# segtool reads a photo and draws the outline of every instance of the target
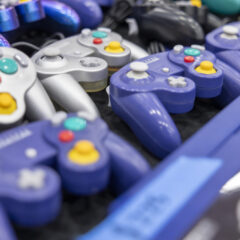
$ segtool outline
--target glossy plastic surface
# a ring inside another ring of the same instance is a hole
[[[240,68],[238,62],[240,55],[240,22],[235,22],[230,24],[229,24],[219,28],[210,33],[206,37],[206,48],[211,51],[215,53],[217,57],[217,62],[218,67],[222,69],[224,78],[223,90],[221,94],[217,99],[218,103],[223,106],[227,105],[233,100],[240,95],[240,72],[239,74]]]
[[[206,4],[209,9],[213,12],[218,14],[227,15],[232,15],[236,14],[240,12],[240,1],[238,0],[227,0],[229,1],[223,0],[203,0],[203,3]]]
[[[42,0],[42,4],[46,15],[46,19],[42,22],[40,22],[38,26],[39,28],[43,28],[44,31],[56,32],[58,31],[62,32],[67,35],[71,35],[75,34],[79,31],[81,24],[81,19],[79,15],[75,10],[76,9],[72,8],[67,4],[62,3],[54,0]],[[45,24],[47,24],[48,28],[46,29]]]
[[[221,91],[223,78],[222,72],[215,64],[216,58],[213,54],[207,51],[184,47],[178,44],[172,51],[157,54],[141,59],[136,62],[126,66],[112,76],[110,83],[110,98],[113,111],[123,119],[129,126],[142,143],[154,154],[159,157],[164,156],[179,146],[181,142],[179,133],[171,118],[168,113],[182,113],[190,111],[193,107],[196,95],[203,98],[211,98],[219,95]],[[208,59],[217,73],[203,74],[196,71],[200,64]],[[185,62],[185,58],[192,53],[197,53],[196,57],[190,57],[195,61],[191,62]],[[132,64],[137,65],[138,69],[132,70]]]
[[[167,45],[180,44],[186,45],[199,43],[204,41],[204,33],[202,28],[197,21],[176,7],[165,3],[160,1],[149,1],[139,0],[135,5],[133,10],[133,14],[137,21],[139,26],[140,34],[150,41],[158,41],[163,43]]]
[[[69,192],[79,195],[89,195],[94,194],[102,190],[111,182],[113,191],[118,194],[126,190],[142,177],[149,171],[149,166],[144,158],[124,141],[114,134],[110,132],[106,124],[99,118],[93,121],[88,121],[75,114],[66,115],[62,113],[63,115],[53,117],[52,122],[48,121],[38,122],[17,128],[4,132],[0,135],[0,143],[3,147],[0,149],[1,161],[1,166],[5,169],[16,169],[33,166],[41,164],[48,165],[53,165],[55,161],[62,179],[63,185]],[[94,162],[89,162],[90,155],[86,152],[80,152],[78,145],[82,145],[84,141],[92,142],[100,157]],[[31,154],[26,154],[26,149],[32,149],[36,154],[31,159]],[[20,136],[18,141],[11,140],[11,136]],[[74,160],[69,154],[73,151],[76,157]],[[8,144],[4,144],[4,139],[10,139]],[[128,154],[123,154],[123,149]]]
[[[173,240],[182,239],[184,235],[192,226],[214,202],[219,196],[219,192],[223,185],[240,170],[240,162],[238,161],[240,152],[239,146],[240,134],[240,109],[239,111],[240,98],[237,98],[234,102],[229,105],[179,148],[165,159],[154,171],[118,199],[112,206],[110,215],[97,227],[85,235],[78,238],[78,240],[112,239],[121,240],[129,239],[133,240],[137,236],[147,240],[169,239]]]
[[[64,3],[72,8],[77,12],[81,19],[82,27],[91,28],[95,28],[102,22],[103,18],[103,14],[101,9],[99,5],[96,1],[92,0],[58,0],[63,3]]]

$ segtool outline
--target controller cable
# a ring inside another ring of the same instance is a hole
[[[28,42],[22,41],[16,42],[12,44],[11,43],[11,47],[15,47],[16,48],[21,47],[25,47],[30,48],[36,51],[38,51],[43,48],[59,40],[61,40],[65,38],[64,34],[63,34],[59,32],[58,32],[56,33],[55,33],[48,38],[46,40],[40,47]]]
[[[150,55],[155,54],[160,52],[164,52],[166,50],[163,44],[159,42],[155,41],[151,42],[150,41],[149,47],[148,45],[147,51]]]
[[[113,30],[116,29],[119,24],[120,23],[124,21],[132,12],[133,7],[135,3],[135,0],[117,0],[105,18],[102,24],[100,25],[103,27],[107,27],[113,29]]]

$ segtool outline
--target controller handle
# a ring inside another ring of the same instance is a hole
[[[59,74],[61,75],[57,75],[51,76],[42,80],[42,82],[46,90],[53,99],[55,101],[65,109],[69,112],[82,112],[86,113],[90,115],[91,119],[95,119],[99,116],[99,112],[94,103],[89,96],[75,79],[69,74]]]
[[[79,31],[81,23],[81,22],[80,18],[78,14],[74,9],[70,7],[68,3],[69,1],[65,4],[54,0],[42,0],[42,4],[46,15],[46,20],[43,21],[47,24],[49,30],[55,29],[54,30],[55,32],[59,31],[65,33],[63,34],[71,35],[75,34]],[[44,25],[44,30],[47,30],[45,26],[41,21],[39,25],[41,29]]]
[[[175,149],[181,144],[181,140],[180,135],[173,121],[163,105],[158,98],[154,93],[140,92],[142,93],[136,93],[125,96],[120,97],[119,100],[121,108],[118,105],[114,100],[111,96],[111,104],[115,110],[115,112],[121,116],[128,124],[135,134],[140,140],[145,147],[150,151],[155,153],[158,157],[162,157]]]
[[[9,221],[3,208],[1,204],[0,206],[0,240],[17,240],[17,239],[13,231],[11,226],[10,225]]]
[[[111,132],[106,136],[105,145],[108,150],[110,154],[111,162],[111,188],[115,193],[120,194],[128,189],[150,171],[150,167],[145,159],[132,147],[125,141],[115,134]]]
[[[59,1],[63,3],[64,3],[72,8],[77,12],[80,17],[82,22],[82,26],[87,28],[91,28],[92,29],[97,27],[102,21],[103,17],[103,13],[101,8],[96,1],[92,0],[67,0],[57,0]]]
[[[131,51],[131,56],[132,60],[136,60],[139,59],[149,56],[149,55],[144,49],[133,43],[125,39],[123,41],[123,45],[128,47]]]
[[[32,86],[27,92],[25,96],[26,104],[26,114],[28,118],[29,119],[33,121],[38,120],[48,119],[52,117],[56,112],[52,102],[49,97],[46,91],[43,87],[41,83],[37,78],[36,80]]]

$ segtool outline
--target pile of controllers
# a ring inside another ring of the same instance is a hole
[[[97,194],[107,188],[115,195],[121,195],[111,204],[109,217],[93,230],[78,239],[91,240],[134,240],[181,239],[209,206],[214,202],[223,184],[240,170],[237,144],[240,121],[239,115],[240,75],[240,22],[233,22],[217,27],[208,32],[204,26],[208,23],[199,21],[201,13],[211,20],[214,13],[236,14],[236,6],[232,10],[219,4],[219,9],[214,8],[211,1],[192,1],[188,2],[164,0],[152,1],[70,0],[29,0],[9,1],[0,1],[0,108],[0,240],[17,240],[11,222],[26,227],[42,226],[57,218],[62,204],[62,189],[76,196],[89,196]],[[101,117],[98,109],[88,93],[94,93],[107,90],[110,106],[115,114],[128,125],[139,141],[157,159],[167,158],[152,172],[149,161],[124,140],[111,131]],[[196,98],[211,99],[225,109],[186,143],[181,146],[181,136],[170,114],[180,114],[192,111]],[[138,36],[148,42],[153,40],[163,45],[165,50],[150,55],[144,48],[122,37],[118,32],[124,18],[112,15],[118,7],[120,12],[126,7],[126,17],[134,18],[139,29]],[[27,42],[24,46],[33,47],[36,51],[30,56],[16,48],[22,44],[14,42],[32,30],[54,33],[59,32],[67,36],[39,47]],[[190,8],[200,14],[198,19],[189,13]],[[219,15],[214,19],[220,21],[223,17]],[[237,6],[240,12],[239,1],[234,1]],[[156,32],[156,36],[150,36],[150,32]],[[187,220],[179,221],[187,216]]]

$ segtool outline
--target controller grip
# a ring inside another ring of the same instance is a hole
[[[115,134],[110,132],[107,137],[105,141],[106,148],[107,148],[110,154],[111,162],[111,179],[110,183],[112,189],[115,193],[120,194],[125,191],[143,177],[150,171],[150,167],[147,161],[130,145],[125,141]]]
[[[72,8],[76,10],[76,11],[80,17],[82,22],[82,27],[91,28],[96,28],[102,21],[103,17],[103,13],[100,7],[96,1],[92,0],[83,0],[85,1],[79,0],[58,0],[61,2],[66,4]]]
[[[17,239],[13,231],[11,225],[10,227],[10,223],[2,206],[1,204],[0,206],[0,240],[17,240]]]
[[[36,80],[32,86],[27,92],[25,96],[26,104],[26,114],[28,118],[29,119],[34,121],[35,120],[39,120],[48,119],[52,117],[55,113],[56,111],[51,100],[50,99],[47,93],[38,79],[36,79]]]
[[[54,101],[55,101],[61,106],[69,112],[82,112],[87,114],[93,119],[97,118],[99,115],[99,113],[94,103],[89,96],[83,89],[80,85],[71,75],[67,74],[60,74],[62,75],[57,75],[51,76],[42,80],[42,82],[46,90]]]
[[[145,147],[154,154],[159,157],[163,157],[175,149],[180,145],[181,141],[180,135],[172,119],[168,113],[163,105],[155,94],[151,93],[143,93],[136,93],[128,95],[121,97],[120,96],[116,102],[110,94],[111,103],[113,111],[120,116],[123,120],[127,122],[129,126]]]
[[[69,6],[68,1],[66,4],[53,0],[55,1],[49,0],[42,0],[42,4],[46,15],[46,20],[43,20],[47,23],[48,29],[53,30],[55,32],[59,31],[65,34],[70,35],[76,34],[79,30],[80,29],[81,21],[79,16],[77,12]],[[47,30],[44,24],[40,22],[39,26],[40,28],[44,27],[44,30]]]
[[[222,106],[226,106],[227,105],[240,95],[240,74],[238,70],[232,67],[227,63],[218,59],[217,62],[218,66],[222,69],[224,77],[223,86],[221,94],[216,98],[217,102]]]

